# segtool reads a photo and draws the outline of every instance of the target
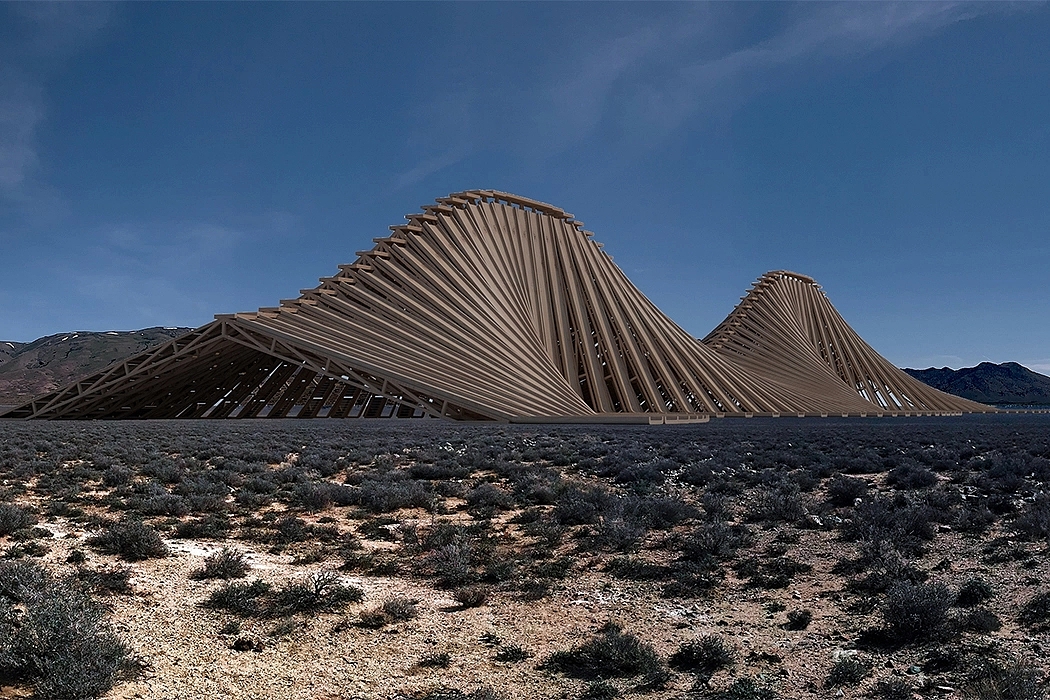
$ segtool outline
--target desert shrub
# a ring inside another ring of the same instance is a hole
[[[549,595],[551,591],[551,582],[543,578],[534,578],[530,576],[520,579],[515,589],[521,592],[521,596],[523,600],[541,600]]]
[[[671,579],[663,588],[662,595],[668,598],[679,598],[702,597],[706,595],[724,579],[724,572],[719,568],[710,566],[707,562],[680,561],[673,564],[668,571]]]
[[[326,482],[318,487],[324,490],[325,495],[332,505],[339,507],[344,507],[353,505],[359,501],[353,488],[346,486]]]
[[[479,607],[483,605],[487,602],[489,593],[488,588],[481,586],[471,586],[457,589],[453,595],[456,601],[464,608],[470,608]]]
[[[186,469],[182,466],[174,463],[168,460],[157,460],[143,465],[140,470],[142,475],[153,477],[162,483],[167,484],[174,484],[179,482],[186,476]]]
[[[1018,618],[1021,623],[1028,626],[1035,626],[1044,625],[1050,622],[1050,591],[1045,591],[1035,595],[1026,602],[1022,607],[1020,614]]]
[[[273,481],[267,478],[259,477],[253,477],[245,480],[240,488],[240,492],[247,492],[257,494],[271,494],[276,493],[279,489],[278,485]]]
[[[967,507],[963,507],[957,512],[953,526],[957,531],[973,534],[978,534],[986,532],[996,520],[996,516],[986,504],[971,504]]]
[[[419,462],[409,467],[408,472],[412,478],[426,480],[443,481],[468,477],[471,471],[469,467],[463,467],[454,461],[442,459],[431,463]]]
[[[251,510],[257,510],[269,505],[273,502],[273,497],[268,494],[262,494],[247,490],[242,488],[237,491],[234,497],[236,503],[243,508]]]
[[[417,605],[418,601],[405,598],[393,598],[385,601],[380,605],[360,613],[360,621],[362,626],[376,628],[397,622],[407,621],[414,618],[418,613]]]
[[[243,578],[246,574],[250,567],[243,553],[228,547],[222,549],[206,557],[203,566],[192,574],[195,579],[228,579]]]
[[[796,522],[805,517],[807,510],[799,489],[796,484],[782,484],[774,488],[762,488],[757,490],[745,514],[748,520],[759,522]]]
[[[917,489],[929,487],[937,483],[939,479],[935,473],[919,465],[907,463],[890,470],[886,479],[888,483],[899,489]]]
[[[730,525],[721,521],[702,523],[686,536],[680,547],[681,556],[685,559],[695,561],[701,561],[709,558],[726,559],[733,557],[739,549],[750,544],[753,538],[752,534],[746,527],[738,525]]]
[[[636,676],[649,674],[663,667],[654,648],[629,633],[624,633],[619,625],[607,623],[590,640],[567,651],[556,652],[548,657],[543,666],[573,677],[587,679]]]
[[[988,633],[998,631],[1002,626],[1001,620],[994,612],[984,607],[977,607],[969,611],[963,618],[963,626],[969,631],[980,633]]]
[[[931,519],[938,523],[949,524],[956,520],[958,507],[966,502],[955,489],[934,489],[926,492],[917,502],[924,504],[931,510]]]
[[[421,534],[415,527],[407,526],[402,528],[405,544],[417,546],[420,551],[431,552],[449,545],[465,545],[471,547],[485,548],[491,544],[488,523],[476,523],[472,525],[464,525],[448,523],[440,523]]]
[[[411,700],[500,700],[500,696],[491,688],[483,687],[469,693],[451,687],[441,686],[439,687],[417,692],[411,696]]]
[[[472,567],[473,557],[470,545],[465,544],[448,544],[440,547],[429,555],[428,563],[437,578],[438,585],[448,588],[453,588],[466,585],[474,580],[476,576]]]
[[[134,476],[134,472],[129,468],[122,466],[111,466],[102,473],[102,483],[106,486],[110,488],[127,485]]]
[[[724,690],[708,695],[713,700],[777,700],[778,696],[772,689],[761,686],[752,678],[744,677],[736,680]]]
[[[0,537],[9,535],[17,531],[32,526],[36,521],[34,517],[27,511],[23,508],[15,504],[9,503],[0,503]]]
[[[588,683],[579,697],[580,700],[613,700],[621,695],[617,687],[608,681],[604,680],[596,680]]]
[[[143,516],[169,516],[180,517],[188,514],[191,510],[189,503],[180,496],[166,493],[148,497],[135,504],[134,509]]]
[[[969,700],[1043,700],[1047,694],[1041,683],[1041,673],[1033,667],[1022,664],[1001,665],[994,662],[986,662],[970,675],[963,687],[963,696]]]
[[[630,556],[622,556],[610,560],[604,569],[616,578],[639,581],[650,580],[658,580],[665,577],[668,572],[667,567]]]
[[[696,518],[699,514],[696,508],[677,498],[654,496],[630,499],[625,507],[625,513],[633,520],[643,524],[649,528],[660,530],[667,530],[689,519]]]
[[[135,666],[130,650],[118,636],[107,619],[103,608],[65,581],[54,579],[42,566],[0,564],[0,578],[4,583],[4,593],[0,594],[0,677],[26,679],[34,685],[35,697],[68,699],[91,698],[107,693],[121,674],[133,670]],[[22,607],[18,615],[12,607],[15,602]],[[17,590],[17,598],[7,594]]]
[[[426,483],[409,479],[399,473],[400,478],[390,475],[365,479],[358,488],[357,497],[357,504],[369,511],[376,513],[384,513],[406,508],[430,508],[434,495],[432,490]]]
[[[790,557],[784,556],[765,561],[755,558],[744,559],[737,563],[734,568],[738,576],[748,579],[750,585],[770,589],[784,588],[788,586],[795,575],[799,573],[806,573],[812,570],[812,566],[795,560]]]
[[[425,668],[448,668],[451,662],[451,655],[447,652],[435,652],[437,653],[427,654],[421,657],[417,665]]]
[[[484,581],[499,583],[510,581],[515,578],[518,572],[518,562],[511,558],[497,555],[498,556],[491,556],[485,563],[481,577]]]
[[[852,656],[845,656],[834,663],[825,681],[825,688],[830,688],[842,686],[857,686],[870,672],[870,667],[862,661]]]
[[[963,666],[969,666],[974,661],[973,657],[969,657],[964,648],[957,646],[934,646],[930,651],[921,665],[921,669],[928,674],[936,674],[952,672]]]
[[[167,556],[170,552],[158,533],[152,528],[138,520],[123,520],[104,529],[99,533],[88,539],[90,545],[102,552],[119,556],[130,561],[134,561]]]
[[[937,535],[931,509],[922,504],[909,501],[906,496],[899,494],[897,498],[876,497],[865,500],[854,509],[853,518],[845,522],[842,528],[843,539],[874,545],[885,542],[890,543],[896,550],[908,554],[920,554],[923,550],[923,543],[931,540]]]
[[[682,643],[670,657],[669,664],[675,670],[700,674],[709,677],[717,671],[733,664],[736,658],[736,653],[733,647],[720,637],[713,635],[708,635]]]
[[[807,609],[793,610],[788,612],[787,617],[786,629],[798,631],[806,629],[812,620],[812,612]]]
[[[483,482],[466,494],[465,498],[468,508],[472,512],[505,510],[513,506],[513,499],[508,493],[488,482]]]
[[[267,607],[267,598],[272,589],[271,585],[261,580],[257,579],[249,582],[232,582],[224,584],[210,594],[203,604],[207,608],[222,610],[242,616],[260,616],[266,613]]]
[[[37,541],[28,541],[21,544],[16,544],[8,548],[5,552],[3,556],[10,559],[17,559],[25,556],[36,557],[43,557],[51,551],[49,547]]]
[[[852,506],[857,498],[864,498],[868,492],[868,483],[862,479],[839,474],[833,477],[827,484],[828,501],[831,505],[841,507]]]
[[[541,518],[524,524],[523,530],[528,536],[537,538],[537,545],[544,546],[550,548],[556,547],[561,541],[566,529],[562,524],[551,518]]]
[[[39,564],[28,562],[0,561],[0,598],[17,603],[24,603],[51,583],[51,577],[47,570]]]
[[[994,594],[993,590],[990,584],[980,577],[975,577],[968,580],[961,585],[955,599],[955,605],[962,607],[972,607],[992,598]]]
[[[302,483],[296,485],[293,490],[293,498],[295,503],[299,506],[307,510],[315,512],[327,509],[333,505],[333,501],[327,489],[320,485],[309,483]]]
[[[701,501],[704,517],[709,521],[723,521],[729,519],[732,514],[732,501],[724,494],[709,490],[703,494]]]
[[[354,504],[359,501],[359,493],[351,487],[334,484],[327,482],[304,482],[297,483],[292,487],[289,500],[295,505],[308,511],[315,512],[325,510],[333,506],[345,506]]]
[[[899,679],[891,679],[877,682],[870,693],[871,697],[881,700],[913,700],[914,694],[911,684],[905,680]]]
[[[50,539],[54,537],[53,533],[46,528],[36,526],[22,529],[15,532],[10,536],[13,541],[26,542],[42,539]]]
[[[295,516],[287,516],[276,521],[273,526],[273,541],[279,544],[289,544],[309,540],[312,534],[312,529],[311,525],[302,519]]]
[[[840,560],[833,569],[833,573],[857,573],[863,571],[868,572],[865,576],[848,581],[847,586],[851,591],[867,594],[883,593],[894,584],[901,581],[916,583],[924,582],[928,577],[927,573],[917,568],[904,558],[889,541],[861,543],[860,556],[857,560]]]
[[[589,547],[611,551],[623,552],[635,549],[639,541],[645,535],[645,529],[640,523],[621,517],[606,517],[599,520],[589,541]]]
[[[494,657],[497,661],[514,663],[523,661],[531,657],[531,654],[525,649],[519,645],[515,644],[510,644],[502,647],[498,653]]]
[[[229,519],[225,515],[211,514],[201,518],[191,519],[179,523],[176,527],[174,537],[182,539],[213,539],[220,540],[225,539],[230,535],[231,525]]]
[[[923,641],[931,639],[943,633],[947,624],[952,597],[947,587],[940,583],[918,584],[907,582],[898,582],[889,589],[883,608],[883,618],[891,635],[901,641]]]
[[[358,587],[344,584],[337,573],[330,571],[322,571],[310,575],[300,581],[288,583],[273,593],[270,613],[280,615],[284,615],[305,612],[320,612],[339,608],[350,602],[360,602],[364,597],[364,592]]]
[[[364,538],[373,540],[396,541],[397,537],[396,531],[390,526],[397,526],[399,521],[395,518],[387,516],[383,516],[370,519],[359,524],[357,529],[359,534]]]
[[[565,489],[559,497],[554,512],[554,518],[559,524],[567,526],[591,524],[597,523],[601,516],[615,507],[615,497],[606,490],[598,487],[582,488],[573,486]]]
[[[299,627],[300,623],[293,619],[287,618],[279,621],[269,628],[267,635],[274,638],[285,637],[289,636],[295,632]],[[263,649],[257,649],[253,648],[253,650],[261,651]]]
[[[1026,504],[1014,521],[1013,528],[1021,538],[1031,540],[1043,540],[1050,539],[1050,494],[1044,493],[1038,493],[1034,500]]]
[[[79,568],[76,575],[78,579],[85,582],[96,592],[123,594],[129,593],[131,589],[129,581],[133,570],[129,567],[123,566],[114,566],[95,569]]]

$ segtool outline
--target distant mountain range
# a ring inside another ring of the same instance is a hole
[[[134,331],[88,332],[83,331],[52,335],[27,343],[0,341],[0,405],[17,405],[35,396],[52,391],[104,368],[113,363],[188,332],[191,328],[169,328],[155,327]],[[961,397],[988,404],[1027,404],[1050,405],[1050,378],[1012,362],[997,364],[985,362],[976,367],[953,370],[948,368],[904,369],[906,373],[932,387]]]
[[[949,368],[907,369],[902,370],[922,382],[941,391],[986,404],[1009,404],[1050,405],[1050,377],[1032,371],[1018,363],[1010,362],[999,364],[984,362],[975,367],[953,370]]]
[[[58,334],[41,338],[29,343],[0,341],[0,405],[17,405],[35,396],[49,392],[102,369],[116,361],[125,358],[188,332],[190,328],[166,328],[156,327],[133,331],[88,332],[83,331]]]

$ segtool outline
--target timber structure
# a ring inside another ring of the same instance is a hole
[[[300,296],[254,312],[219,315],[211,323],[10,411],[6,417],[56,419],[433,417],[521,422],[682,422],[728,416],[931,415],[990,412],[996,409],[934,390],[897,369],[865,343],[838,314],[814,279],[787,271],[771,271],[760,278],[726,319],[702,341],[685,332],[636,289],[580,220],[556,206],[493,190],[470,190],[437,200],[356,255],[357,259]]]

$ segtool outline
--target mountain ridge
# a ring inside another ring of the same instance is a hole
[[[1035,372],[1015,362],[995,363],[983,362],[976,366],[954,370],[949,368],[903,369],[909,375],[936,389],[968,399],[987,404],[1007,404],[1050,405],[1050,377]]]
[[[130,331],[75,331],[50,335],[28,342],[0,341],[0,405],[18,405],[36,396],[52,391],[82,377],[98,371],[117,361],[184,334],[193,329],[178,327],[152,327]]]

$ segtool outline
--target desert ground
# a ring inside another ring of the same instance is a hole
[[[816,419],[729,419],[693,426],[519,426],[414,420],[85,423],[0,422],[0,670],[4,697],[395,699],[663,698],[1039,698],[1045,693],[1050,617],[1047,550],[1050,527],[1050,415],[1001,415],[952,418]],[[54,629],[77,627],[75,645]]]

